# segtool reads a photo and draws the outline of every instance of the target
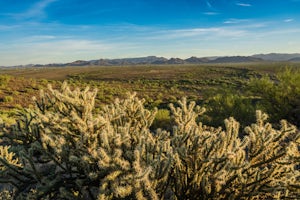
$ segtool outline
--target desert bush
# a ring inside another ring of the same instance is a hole
[[[9,124],[9,125],[14,124],[16,123],[15,119],[17,114],[19,110],[15,109],[16,110],[6,110],[0,111],[0,118],[3,124],[4,123]]]
[[[157,111],[144,109],[144,101],[131,94],[124,100],[117,99],[112,103],[95,110],[94,104],[97,91],[75,89],[71,90],[65,82],[60,90],[55,90],[50,85],[46,92],[42,91],[35,108],[28,109],[21,113],[15,125],[9,125],[1,124],[0,129],[1,134],[0,167],[1,196],[11,196],[15,199],[169,199],[217,199],[294,198],[298,198],[300,193],[299,174],[297,167],[300,157],[298,149],[300,133],[286,121],[281,122],[281,129],[274,129],[271,124],[266,122],[267,116],[258,110],[256,114],[257,122],[245,128],[247,135],[242,138],[239,137],[239,123],[232,118],[225,120],[225,129],[205,126],[197,122],[204,109],[198,106],[194,102],[188,103],[185,98],[178,102],[178,106],[170,105],[173,129],[171,133],[161,129],[151,133],[150,128],[155,117]]]
[[[300,70],[296,68],[294,69],[290,68],[286,68],[286,69],[276,74],[274,78],[270,79],[272,78],[266,76],[259,79],[252,79],[250,82],[250,90],[256,95],[261,98],[258,105],[260,109],[270,114],[270,120],[274,122],[282,119],[286,119],[290,122],[300,127]]]
[[[173,127],[172,127],[173,125],[172,120],[170,115],[170,111],[166,109],[158,109],[157,113],[156,114],[155,118],[150,128],[154,131],[157,129],[162,128],[160,129],[171,131]]]
[[[201,118],[202,121],[211,126],[223,126],[223,122],[225,118],[234,117],[240,123],[243,128],[248,125],[255,122],[255,117],[256,105],[252,102],[252,98],[240,94],[236,91],[224,88],[223,91],[219,91],[218,93],[213,95],[209,95],[208,99],[204,101],[203,105],[207,108],[205,114]]]
[[[10,81],[11,77],[7,75],[0,75],[0,87],[5,87],[9,81]]]
[[[3,99],[4,102],[12,102],[14,100],[12,96],[5,96]]]

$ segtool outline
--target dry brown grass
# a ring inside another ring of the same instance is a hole
[[[94,66],[72,67],[42,67],[20,68],[8,68],[0,70],[0,75],[10,75],[12,77],[8,83],[0,88],[0,108],[13,108],[17,106],[26,107],[32,103],[31,97],[37,95],[39,89],[46,87],[48,80],[54,86],[62,81],[67,80],[73,82],[73,86],[83,87],[87,84],[98,88],[100,101],[110,101],[117,96],[123,97],[128,92],[137,92],[139,96],[147,100],[156,101],[156,100],[169,102],[183,96],[187,96],[197,100],[201,99],[205,91],[212,91],[224,84],[237,86],[242,85],[242,81],[249,79],[249,77],[264,74],[273,74],[281,68],[292,64],[280,63],[235,63],[233,64],[217,64],[177,65],[147,65],[125,66]],[[3,100],[8,96],[12,97],[7,101]],[[299,68],[300,64],[293,64],[292,65]]]

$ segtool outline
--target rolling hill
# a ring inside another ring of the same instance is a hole
[[[197,57],[193,56],[189,58],[185,59],[177,58],[172,58],[168,59],[163,57],[152,56],[132,58],[107,59],[100,59],[87,61],[83,60],[79,60],[72,62],[68,63],[64,63],[42,64],[44,65],[39,64],[35,64],[14,66],[15,67],[53,67],[76,66],[113,66],[132,65],[136,65],[151,64],[155,65],[178,64],[191,64],[214,63],[232,63],[255,62],[265,62],[269,61],[276,62],[300,62],[300,53],[288,54],[271,53],[269,54],[257,54],[250,56],[239,56],[207,57]]]

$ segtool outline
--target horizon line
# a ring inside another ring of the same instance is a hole
[[[206,58],[215,58],[215,59],[224,57],[250,57],[262,55],[263,56],[275,54],[281,54],[288,55],[299,54],[300,57],[300,52],[286,53],[281,53],[271,52],[269,53],[258,53],[247,55],[238,55],[240,54],[232,55],[228,55],[202,56],[200,57],[193,55],[186,57],[166,56],[155,55],[141,56],[118,57],[110,58],[105,58],[85,59],[76,59],[72,61],[66,62],[56,62],[40,63],[36,63],[22,64],[6,66],[4,65],[0,65],[0,67],[22,67],[40,65],[46,66],[49,65],[61,65],[68,64],[80,61],[85,62],[95,61],[100,60],[114,60],[131,59],[135,59],[153,57],[160,58],[164,58],[169,60],[173,58],[174,59],[178,59],[185,60],[193,57],[201,59]],[[281,60],[284,61],[286,60]]]

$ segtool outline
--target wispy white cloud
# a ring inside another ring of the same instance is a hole
[[[300,33],[300,28],[291,28],[289,29],[273,29],[262,32],[256,32],[255,36],[258,37],[264,38],[268,38],[269,37],[270,39],[270,36],[275,36],[286,37],[288,35],[299,35]]]
[[[173,41],[179,41],[208,40],[231,39],[240,37],[246,34],[248,30],[223,27],[213,27],[209,28],[201,28],[179,29],[165,30],[155,31],[151,32],[153,33],[148,33],[147,35],[140,37],[140,40],[151,41],[151,42],[158,41],[166,41],[164,42]]]
[[[248,3],[236,3],[237,6],[246,7],[251,7],[252,5]]]
[[[209,0],[206,0],[206,4],[208,8],[212,9],[213,7],[210,2]]]
[[[59,63],[69,62],[80,59],[89,60],[100,58],[109,58],[113,56],[121,57],[137,48],[140,48],[138,42],[122,41],[117,40],[97,39],[80,38],[76,36],[68,35],[70,36],[42,35],[36,35],[16,39],[18,40],[8,41],[2,44],[0,42],[0,66],[10,66],[24,64],[36,64]]]
[[[281,48],[283,52],[290,50],[285,46],[290,41],[296,41],[290,49],[293,47],[295,51],[300,48],[298,37],[300,33],[300,28],[291,28],[288,23],[283,23],[284,19],[273,21],[265,21],[250,19],[228,19],[223,25],[210,27],[199,27],[175,29],[174,28],[158,26],[142,26],[131,24],[119,24],[103,26],[88,26],[41,23],[34,23],[30,22],[20,23],[24,26],[17,28],[17,32],[25,32],[30,29],[30,34],[22,35],[17,38],[12,34],[11,38],[0,41],[0,65],[11,65],[37,63],[69,62],[80,59],[89,60],[101,58],[124,57],[133,57],[151,55],[174,57],[181,57],[194,55],[198,56],[209,55],[215,55],[246,54],[257,53],[257,51],[275,51]],[[2,26],[2,29],[10,29],[11,27]]]
[[[213,28],[203,28],[185,29],[171,31],[173,32],[174,36],[181,37],[187,37],[205,35],[210,36],[214,35],[225,36],[239,36],[245,31],[239,30],[228,29],[221,27],[217,27]]]
[[[50,4],[55,2],[59,0],[40,0],[40,1],[31,6],[29,9],[23,12],[19,13],[11,13],[7,14],[7,15],[19,20],[29,19],[33,19],[38,18],[38,19],[43,18],[47,16],[45,10]]]
[[[209,10],[214,12],[217,11],[217,10],[211,2],[213,1],[211,0],[204,0],[205,5],[206,3],[206,8]]]
[[[203,12],[204,15],[219,15],[219,13],[217,12]]]
[[[52,40],[57,38],[56,36],[52,35],[34,35],[29,37],[28,37],[25,39],[23,39],[27,42],[35,42],[48,40]]]
[[[0,25],[0,29],[1,31],[14,30],[20,26],[16,25]]]
[[[238,19],[232,18],[230,19],[229,19],[223,22],[225,24],[236,24],[248,22],[251,20],[247,19]]]
[[[104,42],[91,40],[77,39],[79,40],[73,39],[69,39],[67,40],[47,41],[36,43],[37,50],[44,50],[41,52],[50,52],[54,50],[57,53],[61,53],[65,51],[69,51],[75,53],[81,53],[85,51],[100,51],[107,50],[112,48],[112,45],[106,44]]]
[[[291,22],[295,20],[292,18],[287,18],[289,19],[285,19],[284,22],[288,22],[286,23]]]

